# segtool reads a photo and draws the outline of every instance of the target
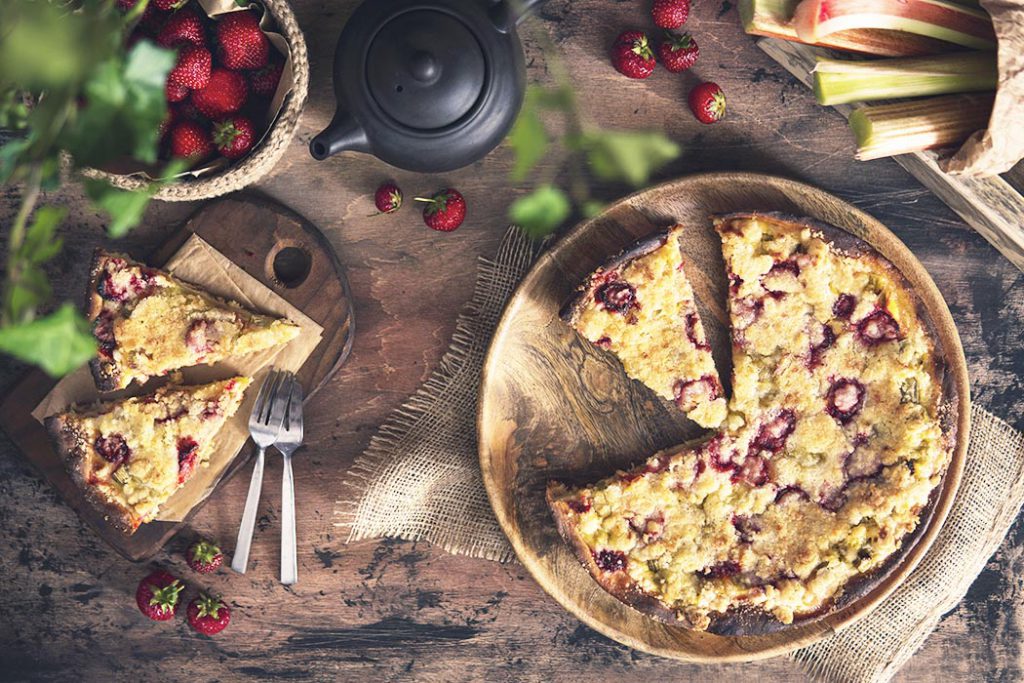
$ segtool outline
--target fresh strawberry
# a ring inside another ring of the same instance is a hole
[[[206,48],[193,45],[186,45],[181,48],[176,65],[169,73],[167,79],[168,84],[172,83],[193,90],[198,90],[207,86],[210,79],[212,60],[211,54]]]
[[[156,571],[145,577],[139,584],[136,593],[136,601],[141,612],[149,618],[156,621],[166,621],[174,617],[180,600],[180,594],[184,587],[181,581],[172,575],[164,571]]]
[[[248,94],[248,90],[244,76],[238,72],[219,68],[213,68],[210,77],[207,87],[192,92],[192,101],[200,112],[210,118],[219,118],[238,111],[246,101]]]
[[[164,23],[157,34],[157,43],[165,47],[175,47],[180,45],[189,44],[202,47],[206,47],[206,42],[203,21],[197,12],[191,9],[187,9],[175,13]]]
[[[201,573],[210,573],[221,567],[223,560],[223,555],[219,547],[205,540],[199,540],[191,545],[186,552],[186,559],[190,567],[195,571]]]
[[[255,141],[255,130],[251,120],[243,116],[233,116],[214,123],[213,130],[213,138],[214,144],[220,154],[229,159],[238,159],[250,151]]]
[[[678,73],[686,70],[692,67],[699,57],[699,48],[697,42],[687,33],[679,35],[669,33],[666,38],[659,46],[659,56],[663,65],[671,72]]]
[[[190,93],[189,88],[172,82],[168,80],[165,86],[165,99],[170,103],[180,102],[186,99]]]
[[[390,214],[395,212],[401,207],[403,200],[403,196],[399,187],[395,184],[390,182],[381,185],[376,191],[374,199],[377,210],[383,214]]]
[[[642,79],[649,77],[654,71],[656,64],[655,58],[645,34],[639,31],[626,31],[619,35],[612,48],[612,64],[621,73],[631,78]]]
[[[458,228],[465,219],[466,209],[466,204],[462,195],[454,189],[449,188],[440,191],[430,198],[415,198],[415,201],[424,202],[428,205],[424,207],[423,218],[426,225],[435,230],[445,232],[451,232]]]
[[[210,137],[205,127],[197,121],[189,120],[182,120],[171,129],[170,136],[170,152],[173,157],[184,158],[196,162],[203,160],[212,153],[213,147]]]
[[[676,29],[683,25],[687,20],[690,9],[690,0],[654,0],[652,11],[653,18],[656,25],[661,28],[668,29]]]
[[[219,633],[227,627],[230,621],[230,610],[220,599],[212,597],[206,594],[200,594],[200,596],[192,600],[189,604],[186,612],[189,625],[198,632],[209,636]]]
[[[703,82],[691,90],[688,99],[689,106],[695,117],[702,123],[708,124],[715,123],[725,115],[726,101],[725,96],[720,86],[712,82]]]
[[[224,65],[231,69],[260,69],[268,63],[269,53],[269,41],[261,29],[256,14],[250,11],[239,11],[226,14],[217,23],[217,40],[220,58]]]
[[[275,94],[283,69],[283,63],[278,60],[272,60],[267,66],[255,71],[250,74],[250,89],[253,95],[263,97],[270,97]]]
[[[157,9],[166,12],[175,11],[183,7],[189,0],[151,0],[152,5]]]

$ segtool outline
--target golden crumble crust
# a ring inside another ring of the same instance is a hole
[[[134,380],[142,382],[180,368],[217,362],[285,344],[299,334],[299,327],[288,321],[254,313],[235,303],[220,300],[157,269],[147,267],[122,255],[96,251],[87,294],[87,310],[100,351],[90,364],[96,384],[102,392],[125,388]]]
[[[86,407],[72,407],[69,411],[46,418],[45,423],[73,479],[94,505],[123,530],[133,533],[139,525],[155,518],[161,506],[208,461],[213,449],[215,436],[239,407],[250,379],[246,377],[235,378],[198,386],[166,386],[149,395]]]
[[[729,303],[733,343],[733,392],[722,428],[702,442],[657,455],[636,468],[579,490],[549,483],[548,500],[561,531],[601,585],[621,599],[654,616],[705,631],[740,610],[757,610],[783,624],[828,610],[851,583],[885,566],[914,530],[948,464],[951,443],[942,426],[941,372],[927,325],[918,314],[915,299],[898,273],[876,253],[842,253],[805,222],[749,213],[716,219],[730,282]]]
[[[586,281],[565,316],[573,327],[589,341],[615,354],[629,376],[642,382],[663,398],[673,401],[693,420],[704,427],[717,427],[726,416],[726,405],[718,376],[689,281],[685,275],[679,241],[683,228],[677,225],[664,234],[647,241],[594,272]]]

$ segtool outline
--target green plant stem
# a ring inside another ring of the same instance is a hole
[[[20,276],[20,270],[17,256],[20,252],[24,241],[28,220],[36,206],[41,189],[42,171],[42,165],[36,162],[30,169],[20,207],[12,225],[8,241],[8,272],[5,287],[9,292]],[[17,322],[10,319],[10,311],[4,306],[0,320],[4,326]]]

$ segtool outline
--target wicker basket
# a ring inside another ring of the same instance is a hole
[[[192,201],[210,198],[233,192],[253,183],[265,176],[283,155],[296,130],[300,116],[308,95],[309,65],[306,44],[293,12],[286,0],[260,0],[266,11],[276,22],[289,47],[293,77],[293,86],[271,128],[256,149],[240,163],[207,177],[182,179],[173,184],[163,186],[154,198],[167,201]],[[84,169],[85,176],[105,180],[114,186],[123,189],[140,189],[148,184],[147,180],[134,176],[118,175],[94,169]]]

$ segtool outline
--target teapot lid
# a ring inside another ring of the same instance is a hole
[[[480,98],[486,83],[486,62],[481,44],[470,29],[460,20],[448,12],[431,9],[416,9],[395,16],[382,25],[372,40],[367,52],[365,77],[370,94],[383,112],[402,125],[423,130],[443,128],[455,123],[469,112]]]

